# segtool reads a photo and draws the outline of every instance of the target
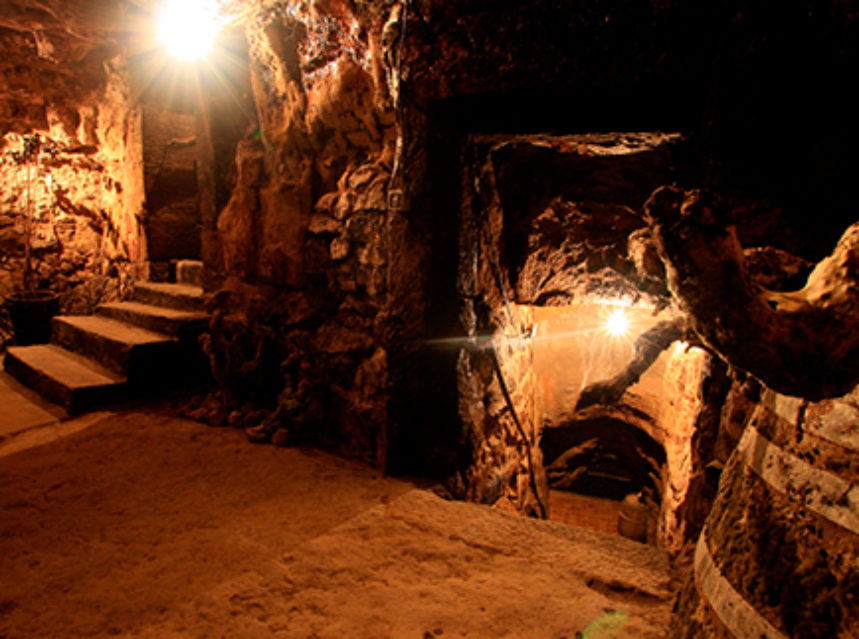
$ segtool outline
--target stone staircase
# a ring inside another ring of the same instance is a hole
[[[71,413],[80,412],[161,389],[202,380],[206,374],[206,363],[197,343],[197,336],[208,327],[209,316],[204,311],[205,297],[201,287],[193,283],[163,283],[137,282],[130,300],[100,305],[92,316],[58,316],[52,319],[51,343],[31,346],[9,347],[3,368],[21,382]]]

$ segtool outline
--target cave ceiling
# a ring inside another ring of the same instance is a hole
[[[45,126],[45,107],[52,104],[69,105],[83,100],[103,83],[105,61],[115,57],[120,50],[120,39],[128,27],[133,8],[131,3],[114,0],[31,0],[27,1],[5,0],[0,11],[0,132],[14,131],[23,132]]]

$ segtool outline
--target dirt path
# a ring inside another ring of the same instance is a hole
[[[381,477],[368,467],[321,452],[249,445],[241,433],[145,412],[109,415],[96,425],[52,443],[0,457],[0,637],[418,637],[574,637],[590,626],[590,637],[660,637],[670,613],[671,593],[666,558],[648,547],[548,522],[536,522],[470,505],[445,502],[407,482]]]

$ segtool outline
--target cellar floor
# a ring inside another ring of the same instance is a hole
[[[588,637],[662,637],[668,625],[675,588],[667,556],[652,547],[556,522],[528,519],[476,505],[441,500],[424,484],[382,476],[371,467],[316,450],[253,445],[238,430],[213,428],[167,414],[138,408],[90,415],[25,432],[0,442],[0,637],[410,637]]]

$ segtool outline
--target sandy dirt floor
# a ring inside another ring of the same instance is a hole
[[[4,371],[0,369],[0,443],[4,439],[30,429],[54,423],[59,419],[66,417],[65,411],[44,401],[33,392],[22,385]],[[2,362],[2,355],[0,355],[0,362]]]
[[[673,587],[666,557],[655,549],[618,538],[550,522],[534,521],[469,504],[447,502],[409,482],[383,477],[367,466],[318,451],[251,445],[239,431],[213,428],[155,412],[137,411],[103,414],[78,432],[70,421],[69,434],[28,449],[9,441],[0,446],[0,637],[293,637],[300,638],[569,637],[663,637],[670,615]]]

